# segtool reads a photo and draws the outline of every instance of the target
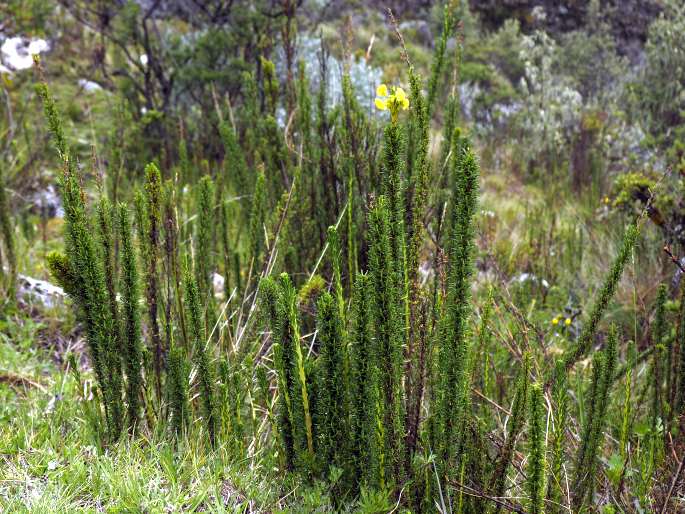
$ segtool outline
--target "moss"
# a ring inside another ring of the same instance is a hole
[[[614,198],[613,205],[617,207],[633,206],[636,201],[646,202],[650,195],[655,185],[655,181],[643,173],[639,172],[632,172],[619,175],[614,182],[613,192]]]

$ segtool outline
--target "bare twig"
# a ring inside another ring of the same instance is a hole
[[[682,472],[685,461],[685,456],[679,460],[680,462],[676,472],[671,482],[668,492],[661,509],[660,514],[664,514],[667,512],[667,508],[669,503],[675,487],[679,479]]]
[[[461,482],[454,480],[449,482],[450,484],[459,488],[467,495],[488,500],[511,512],[514,512],[520,514],[527,514],[523,508],[517,505],[511,503],[501,498],[488,495],[482,491],[476,489],[461,483]]]
[[[222,111],[220,107],[215,85],[213,81],[211,84],[211,90],[214,106],[220,123],[223,123],[224,120]],[[234,129],[235,131],[235,127],[233,127]]]
[[[22,387],[25,388],[28,386],[39,389],[42,392],[46,392],[46,388],[41,384],[25,376],[21,375],[8,371],[0,374],[0,382],[6,383],[10,386],[16,388]]]
[[[511,412],[505,408],[496,403],[495,401],[489,398],[482,393],[477,389],[473,387],[471,389],[474,394],[480,398],[484,400],[496,408],[504,413],[508,416],[511,416]]]
[[[672,252],[670,245],[666,244],[663,248],[663,250],[670,258],[673,263],[679,268],[682,273],[685,273],[685,268],[681,263],[680,261]]]
[[[369,61],[371,57],[371,53],[375,42],[376,37],[375,34],[372,34],[365,55],[365,61],[367,62]]]
[[[388,8],[388,13],[390,20],[401,46],[401,51],[400,53],[401,57],[410,68],[412,67],[408,54],[405,42],[403,37],[400,31],[398,22],[390,8]]]

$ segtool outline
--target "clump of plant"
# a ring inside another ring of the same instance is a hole
[[[2,236],[2,253],[0,263],[0,279],[2,279],[2,288],[6,291],[6,296],[12,303],[16,293],[17,271],[17,263],[15,245],[15,238],[13,224],[10,215],[10,209],[5,180],[4,175],[4,166],[0,166],[0,232]],[[4,271],[5,265],[8,271],[6,277]]]
[[[310,79],[303,64],[295,75],[292,54],[282,81],[265,40],[251,70],[240,75],[240,95],[216,102],[212,141],[204,148],[185,126],[177,128],[182,142],[144,167],[144,177],[122,176],[140,187],[99,190],[93,203],[88,178],[68,147],[56,105],[45,83],[38,86],[61,165],[59,186],[65,208],[64,250],[48,254],[49,270],[71,298],[83,328],[95,379],[96,426],[108,445],[123,437],[169,437],[178,451],[199,433],[209,460],[221,454],[279,475],[279,482],[332,496],[335,509],[361,508],[376,512],[404,508],[413,512],[559,512],[594,508],[605,475],[615,477],[610,450],[625,462],[623,481],[647,491],[663,461],[664,431],[673,432],[685,398],[678,368],[683,366],[683,307],[673,316],[667,310],[667,289],[658,289],[651,349],[622,351],[628,345],[615,325],[603,326],[637,243],[643,219],[629,224],[605,277],[588,288],[593,294],[569,300],[582,311],[549,314],[580,290],[571,284],[582,273],[584,240],[574,226],[559,237],[555,217],[542,208],[527,212],[526,270],[559,282],[565,270],[573,276],[552,292],[539,278],[536,291],[512,287],[507,272],[481,242],[479,199],[482,178],[478,144],[461,118],[459,92],[463,44],[450,48],[449,39],[458,32],[458,8],[446,6],[428,80],[422,79],[403,46],[409,84],[378,85],[375,113],[367,112],[354,91],[349,62],[343,63],[342,102],[331,106],[327,49],[321,48],[318,81]],[[528,111],[560,88],[548,75],[555,43],[537,35],[528,62],[518,73],[529,78]],[[526,135],[553,165],[556,140],[566,135],[566,124],[543,113]],[[131,157],[122,149],[115,162],[122,171]],[[622,504],[631,504],[626,487],[615,488]],[[442,84],[450,87],[448,104],[441,110]],[[566,253],[554,264],[549,256],[560,247]],[[639,432],[635,425],[647,420],[649,429]],[[604,434],[620,430],[617,442]],[[564,114],[570,106],[552,105]]]

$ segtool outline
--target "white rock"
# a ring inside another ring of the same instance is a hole
[[[49,308],[54,306],[62,302],[66,296],[66,294],[63,289],[48,282],[19,274],[18,279],[18,283],[19,287],[18,296],[26,301],[38,302]]]
[[[95,82],[84,79],[79,79],[78,82],[79,87],[81,87],[84,91],[89,92],[98,91],[96,90],[101,90],[102,88],[99,84],[95,83]]]
[[[214,292],[215,295],[223,295],[224,291],[225,282],[225,278],[221,275],[215,272],[212,276],[212,280]]]
[[[541,279],[535,275],[527,272],[524,272],[511,280],[516,281],[520,283],[524,283],[528,281],[535,283],[539,283],[545,288],[549,288],[550,284],[545,278]]]
[[[530,273],[524,272],[517,276],[515,280],[521,283],[525,282],[529,280],[535,281],[536,277]]]

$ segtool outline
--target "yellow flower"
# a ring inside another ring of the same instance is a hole
[[[375,91],[377,96],[374,103],[377,109],[382,110],[389,110],[391,114],[391,119],[393,123],[396,122],[398,114],[400,110],[407,110],[409,106],[409,100],[405,92],[401,87],[395,86],[391,87],[393,93],[389,93],[388,88],[385,84],[380,84]]]
[[[559,321],[559,318],[557,317],[555,317],[552,319],[552,323],[554,326],[558,325]]]
[[[571,318],[566,318],[564,323],[565,323],[566,326],[570,326],[572,322]]]
[[[394,91],[394,97],[396,101],[401,107],[404,111],[409,107],[409,101],[404,90],[400,87],[396,87]]]

